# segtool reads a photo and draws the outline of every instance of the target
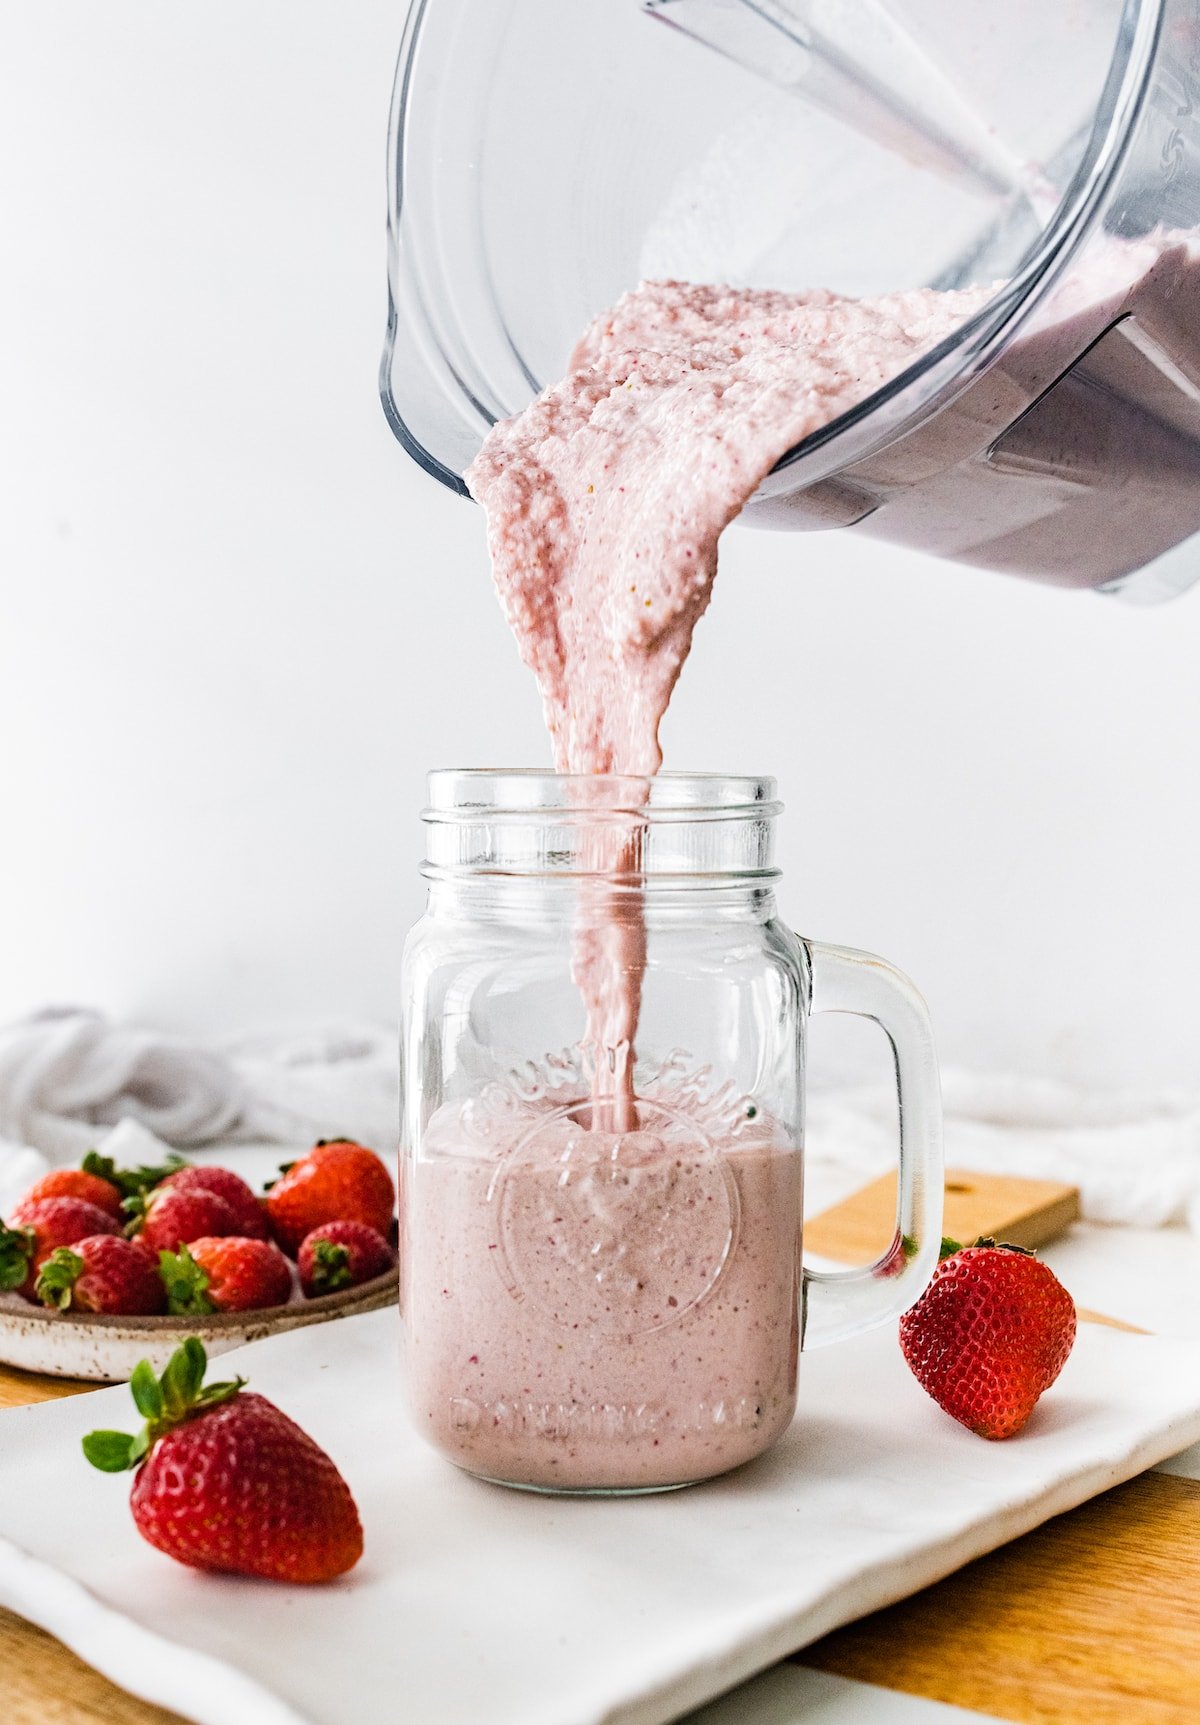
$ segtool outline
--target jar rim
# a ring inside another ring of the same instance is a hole
[[[782,812],[775,777],[707,772],[664,771],[654,775],[564,774],[537,768],[441,768],[428,773],[428,803],[421,818],[429,824],[520,816],[523,820],[543,814],[555,820],[594,819],[597,814],[632,814],[644,821],[747,819],[770,820]]]
[[[443,769],[429,774],[429,804],[424,811],[427,853],[423,872],[430,881],[476,877],[513,881],[603,879],[612,889],[764,883],[778,877],[773,862],[775,818],[781,811],[774,778],[674,772],[645,776],[559,774],[536,769]]]

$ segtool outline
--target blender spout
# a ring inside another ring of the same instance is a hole
[[[885,0],[642,0],[644,13],[675,28],[742,67],[809,102],[908,161],[987,197],[1031,196],[1038,188],[1039,174],[1001,141],[972,105],[941,60],[910,31]]]

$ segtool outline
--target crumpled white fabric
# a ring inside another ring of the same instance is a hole
[[[1050,1079],[978,1074],[951,1067],[942,1071],[947,1165],[970,1171],[1059,1180],[1079,1186],[1084,1217],[1095,1222],[1151,1227],[1186,1223],[1200,1233],[1200,1098],[1181,1092],[1110,1091],[1080,1088]],[[810,1093],[805,1149],[810,1160],[835,1164],[873,1178],[893,1166],[896,1152],[896,1107],[894,1091],[882,1086]]]
[[[224,1038],[208,1042],[115,1025],[93,1010],[55,1008],[0,1030],[0,1214],[48,1164],[72,1162],[126,1121],[174,1148],[255,1143],[302,1144],[323,1136],[347,1133],[389,1155],[398,1131],[398,1051],[394,1029],[370,1024]],[[1065,1180],[1081,1187],[1083,1214],[1093,1221],[1150,1226],[1187,1222],[1200,1233],[1200,1098],[1183,1092],[1100,1091],[1035,1077],[976,1074],[953,1068],[943,1071],[947,1162],[962,1169]],[[895,1094],[875,1086],[811,1092],[808,1107],[808,1155],[815,1160],[872,1178],[895,1163]],[[139,1149],[128,1126],[110,1147],[135,1160]]]
[[[398,1121],[398,1056],[395,1031],[380,1025],[352,1025],[295,1033],[262,1033],[207,1042],[113,1024],[93,1010],[50,1009],[0,1030],[0,1215],[48,1165],[76,1163],[88,1149],[98,1145],[128,1161],[152,1158],[157,1144],[182,1149],[218,1144],[271,1143],[301,1145],[322,1136],[349,1135],[388,1154],[396,1141]],[[147,1136],[136,1140],[127,1123],[134,1123]],[[122,1138],[109,1137],[120,1126]]]

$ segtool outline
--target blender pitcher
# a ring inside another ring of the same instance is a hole
[[[1081,0],[1067,7],[1022,0],[986,12],[941,0],[487,0],[412,0],[400,55],[390,133],[389,321],[380,388],[391,427],[415,460],[456,491],[492,423],[514,414],[561,374],[586,323],[643,278],[863,294],[996,283],[985,308],[901,375],[784,455],[743,513],[752,526],[855,529],[957,561],[1046,581],[1152,600],[1184,590],[1200,575],[1200,554],[1185,545],[1200,523],[1200,0]]]

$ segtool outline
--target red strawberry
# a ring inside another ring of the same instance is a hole
[[[271,1242],[236,1236],[200,1238],[180,1247],[177,1255],[165,1250],[160,1255],[161,1276],[167,1292],[170,1312],[201,1314],[216,1311],[241,1311],[286,1304],[293,1290],[290,1267],[279,1248]]]
[[[89,1236],[68,1247],[59,1247],[45,1261],[36,1282],[36,1295],[46,1306],[85,1312],[151,1316],[165,1311],[166,1295],[156,1262],[140,1243],[115,1234]]]
[[[947,1413],[976,1433],[990,1439],[1005,1439],[1022,1430],[1041,1394],[1056,1380],[1071,1351],[1077,1331],[1074,1301],[1049,1268],[1024,1249],[982,1240],[967,1249],[944,1241],[943,1258],[922,1298],[900,1321],[900,1339],[905,1358],[920,1383]]]
[[[298,1266],[302,1289],[307,1296],[318,1296],[363,1283],[381,1275],[395,1265],[396,1258],[390,1243],[376,1230],[360,1222],[342,1220],[321,1224],[305,1238],[299,1249]]]
[[[65,1236],[54,1240],[54,1245],[73,1243],[64,1234],[77,1225],[84,1231],[74,1235],[75,1239],[84,1237],[84,1233],[107,1233],[120,1231],[120,1224],[115,1218],[86,1200],[68,1195],[37,1199],[23,1198],[10,1212],[10,1225],[31,1226],[38,1230],[40,1240],[43,1228],[48,1239],[51,1232]],[[92,1227],[98,1217],[103,1218],[103,1225]]]
[[[265,1201],[275,1238],[293,1256],[306,1236],[317,1226],[337,1220],[360,1221],[386,1236],[393,1218],[394,1192],[391,1178],[381,1159],[372,1151],[347,1140],[323,1142],[282,1171],[282,1177],[269,1189]]]
[[[174,1353],[159,1381],[147,1361],[140,1362],[129,1381],[134,1401],[147,1423],[137,1438],[111,1431],[95,1431],[82,1440],[88,1462],[108,1473],[138,1468],[129,1501],[138,1531],[151,1544],[177,1560],[197,1568],[299,1583],[327,1582],[351,1569],[362,1553],[362,1528],[351,1492],[331,1458],[289,1418],[262,1396],[243,1392],[243,1379],[202,1387],[207,1358],[199,1339],[191,1337]]]
[[[229,1205],[238,1223],[237,1232],[239,1236],[266,1241],[271,1237],[264,1205],[243,1178],[231,1170],[214,1166],[191,1165],[167,1177],[162,1183],[164,1188],[175,1191],[206,1191],[215,1193]]]
[[[122,1194],[115,1184],[95,1174],[72,1168],[58,1168],[50,1171],[33,1184],[23,1198],[22,1204],[53,1197],[74,1197],[92,1204],[118,1220],[122,1219],[121,1212]]]
[[[145,1204],[137,1235],[151,1252],[176,1251],[180,1245],[205,1236],[231,1236],[239,1233],[238,1218],[226,1200],[214,1192],[202,1190],[174,1190],[167,1186],[160,1186],[151,1191]]]
[[[120,1222],[83,1199],[68,1197],[54,1197],[20,1202],[11,1213],[9,1229],[0,1231],[0,1287],[16,1290],[31,1301],[36,1299],[35,1286],[38,1270],[58,1247],[70,1246],[91,1235],[121,1233]]]

